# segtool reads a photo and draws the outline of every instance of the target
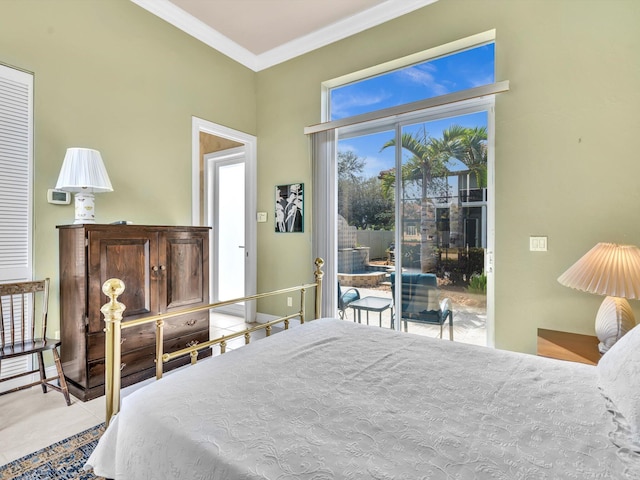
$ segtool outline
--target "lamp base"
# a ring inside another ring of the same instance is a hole
[[[611,348],[619,339],[636,325],[636,323],[633,312],[626,298],[606,296],[597,313],[595,325],[596,334],[600,342],[598,346],[599,350],[603,354]]]
[[[95,224],[95,219],[94,196],[92,193],[76,193],[74,197],[75,211],[75,219],[74,224]]]

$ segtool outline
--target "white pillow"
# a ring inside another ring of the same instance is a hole
[[[621,338],[603,355],[597,366],[599,378],[599,385],[605,397],[609,398],[614,414],[614,418],[618,420],[618,414],[623,415],[626,425],[617,425],[627,431],[629,447],[636,451],[640,451],[640,325],[638,325]]]

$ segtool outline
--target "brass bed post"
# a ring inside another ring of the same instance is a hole
[[[163,353],[163,334],[164,320],[159,318],[156,322],[156,360],[155,358],[156,366],[156,379],[158,380],[162,378],[163,374],[163,363],[162,359]]]
[[[105,423],[108,426],[112,417],[119,412],[120,404],[120,390],[121,376],[120,372],[121,354],[121,324],[123,313],[126,308],[125,305],[117,301],[118,296],[124,292],[125,288],[124,281],[117,279],[109,279],[103,285],[102,289],[103,293],[109,297],[110,301],[101,307],[101,311],[105,318],[105,385],[106,407],[106,416]]]
[[[322,289],[322,282],[324,274],[322,270],[322,266],[324,265],[324,260],[318,257],[315,261],[316,268],[314,273],[317,286],[316,285],[315,308],[315,319],[321,318]]]

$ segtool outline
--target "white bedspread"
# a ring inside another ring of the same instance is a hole
[[[333,319],[323,319],[283,332],[173,374],[124,398],[122,408],[87,463],[99,475],[117,479],[253,479],[290,480],[361,479],[581,479],[610,479],[637,478],[637,457],[623,459],[608,437],[613,424],[597,387],[595,367],[410,335]]]

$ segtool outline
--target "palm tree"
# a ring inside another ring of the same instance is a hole
[[[413,155],[408,162],[402,166],[402,182],[410,181],[419,183],[421,188],[420,249],[421,272],[434,272],[437,264],[437,246],[436,242],[437,234],[435,218],[435,207],[432,200],[428,194],[428,190],[434,178],[445,175],[447,171],[446,164],[449,157],[449,150],[445,139],[440,140],[429,137],[425,130],[420,136],[410,133],[404,133],[401,137],[401,147]],[[391,180],[392,173],[388,173],[383,180],[383,188],[389,188]],[[385,143],[380,150],[397,145],[394,138]]]
[[[457,129],[451,134],[455,134],[458,145],[452,157],[456,158],[466,165],[469,170],[475,175],[478,188],[487,188],[487,128],[483,127],[465,128],[457,126],[453,126],[448,130]]]
[[[422,272],[434,272],[437,264],[437,228],[435,218],[435,205],[427,193],[433,185],[434,179],[446,177],[449,171],[447,165],[451,158],[456,158],[466,165],[476,177],[478,186],[482,188],[486,187],[487,169],[487,149],[486,145],[487,133],[486,127],[476,127],[472,128],[453,125],[444,131],[441,139],[430,137],[424,129],[422,133],[404,133],[401,138],[401,146],[413,156],[402,167],[402,182],[412,181],[421,183],[421,212],[420,231],[421,235],[420,260]],[[388,195],[395,184],[395,170],[381,173],[383,191]],[[385,143],[381,150],[396,145],[395,138]]]

